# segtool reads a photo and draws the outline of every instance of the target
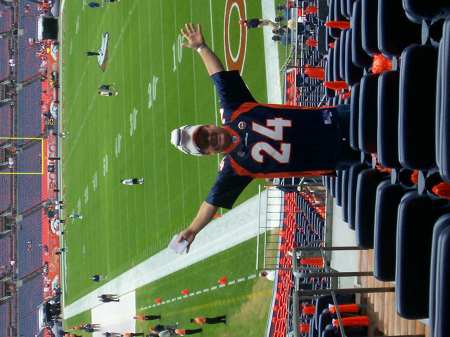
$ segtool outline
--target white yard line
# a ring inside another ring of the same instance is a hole
[[[280,67],[279,64],[278,45],[271,39],[272,35],[272,28],[267,26],[263,28],[264,36],[264,51],[266,66],[267,97],[267,102],[272,103],[282,103],[281,87],[279,71]],[[276,16],[275,9],[275,0],[262,0],[262,18],[274,20]]]
[[[73,303],[64,308],[64,318],[66,319],[93,308],[99,306],[98,295],[106,293],[112,293],[122,295],[129,293],[140,287],[187,267],[254,237],[258,234],[258,211],[262,214],[262,223],[265,223],[265,215],[266,211],[263,205],[260,211],[258,195],[235,208],[235,210],[214,221],[198,235],[195,241],[192,245],[190,253],[183,255],[178,255],[167,249],[165,249],[141,263]]]

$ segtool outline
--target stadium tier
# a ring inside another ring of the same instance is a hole
[[[44,285],[42,275],[38,275],[24,281],[23,285],[17,290],[18,312],[18,331],[25,331],[33,335],[37,335],[40,332],[39,327],[39,318],[38,307],[42,304],[44,299],[42,290]]]
[[[40,81],[35,81],[25,86],[18,94],[17,111],[17,137],[38,137],[41,133],[41,100],[36,98],[41,98],[41,85]]]
[[[43,255],[42,234],[42,210],[38,208],[38,210],[24,217],[17,233],[18,269],[18,277],[22,278],[34,272],[41,273],[43,265],[42,253]]]

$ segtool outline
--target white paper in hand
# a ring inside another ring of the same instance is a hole
[[[179,238],[179,236],[177,233],[172,239],[168,246],[168,247],[176,253],[178,254],[182,254],[185,253],[188,245],[188,241],[184,240],[184,239],[180,242],[178,242]]]

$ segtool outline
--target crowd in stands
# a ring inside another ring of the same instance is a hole
[[[43,164],[42,141],[14,140],[14,137],[25,138],[46,138],[51,131],[44,128],[46,117],[42,113],[50,110],[50,105],[43,104],[44,88],[53,88],[55,74],[48,70],[46,59],[50,57],[49,48],[53,44],[49,41],[38,41],[37,36],[38,19],[40,15],[50,15],[51,2],[47,0],[32,1],[24,0],[0,1],[0,138],[0,224],[0,285],[0,298],[4,299],[0,307],[0,336],[35,335],[39,334],[38,323],[38,307],[44,299],[44,289],[52,286],[47,276],[48,267],[43,261],[43,256],[48,253],[42,239],[43,188],[41,175],[35,174],[42,171]],[[18,281],[24,285],[16,287]],[[17,174],[23,172],[32,174]],[[54,131],[59,131],[53,126]]]

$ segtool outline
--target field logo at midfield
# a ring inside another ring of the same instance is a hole
[[[234,10],[238,11],[238,15],[240,19],[246,19],[246,4],[245,0],[226,0],[225,8],[224,23],[224,46],[225,54],[226,66],[228,70],[238,70],[242,74],[244,66],[246,50],[247,38],[247,27],[245,26],[239,25],[240,29],[239,42],[239,48],[236,56],[231,49],[230,40],[230,25],[233,24],[238,25],[240,22],[230,22],[232,14]]]

